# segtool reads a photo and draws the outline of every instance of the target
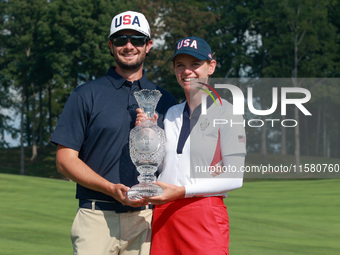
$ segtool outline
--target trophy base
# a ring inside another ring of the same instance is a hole
[[[132,200],[138,200],[143,198],[144,197],[150,197],[154,196],[161,195],[163,191],[161,187],[157,185],[150,183],[139,183],[141,184],[134,185],[127,193],[129,199]]]

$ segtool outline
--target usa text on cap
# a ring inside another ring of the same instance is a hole
[[[119,31],[122,30],[128,29],[137,31],[149,37],[150,38],[151,36],[150,27],[148,22],[144,15],[140,13],[132,11],[126,11],[128,12],[124,12],[117,15],[112,19],[110,32],[110,36]]]
[[[178,41],[177,40],[176,47],[174,53],[174,54],[168,61],[174,60],[175,57],[180,54],[187,54],[197,58],[201,60],[208,60],[206,59],[212,60],[211,48],[210,47],[208,43],[203,39],[199,37],[193,36],[189,37],[187,37],[183,38]]]

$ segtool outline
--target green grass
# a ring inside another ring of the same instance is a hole
[[[72,254],[72,247],[69,235],[72,222],[77,209],[77,202],[74,198],[75,188],[75,184],[69,181],[65,181],[45,178],[32,177],[4,174],[0,174],[0,254],[5,255],[19,254],[36,255],[44,255],[48,254],[59,255]]]
[[[293,180],[246,182],[241,189],[231,192],[225,201],[227,205],[230,219],[230,255],[315,255],[319,254],[336,255],[340,249],[340,179],[326,179],[324,180]],[[77,209],[77,203],[74,198],[75,184],[69,181],[14,175],[0,174],[0,254],[5,255],[16,255],[21,254],[44,255],[48,254],[59,255],[73,254],[70,239],[70,228]]]
[[[231,234],[230,241],[230,250],[232,255],[294,255],[315,255],[320,254],[335,255],[340,253],[340,179],[326,179],[324,180],[310,180],[262,181],[245,183],[241,189],[229,193],[229,198],[226,199],[229,213]]]

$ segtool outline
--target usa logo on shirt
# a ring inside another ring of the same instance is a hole
[[[238,135],[238,142],[242,143],[246,143],[246,136],[244,135]]]

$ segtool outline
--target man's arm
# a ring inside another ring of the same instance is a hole
[[[92,190],[98,191],[110,196],[125,205],[136,207],[142,206],[147,204],[144,199],[140,200],[129,200],[127,196],[127,192],[130,188],[122,184],[115,184],[110,182],[95,172],[78,157],[79,152],[70,148],[58,144],[56,159],[56,163],[58,171],[65,176],[83,186]]]

